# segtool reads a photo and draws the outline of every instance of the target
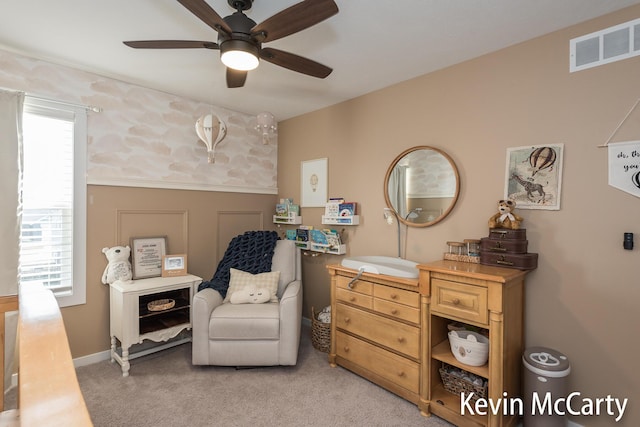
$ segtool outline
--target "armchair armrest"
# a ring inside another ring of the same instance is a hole
[[[210,288],[206,288],[201,291],[197,292],[194,296],[192,304],[192,358],[193,364],[200,365],[205,365],[209,364],[209,350],[208,345],[209,327],[209,323],[212,312],[215,308],[222,304],[223,299],[219,292]]]
[[[280,365],[295,365],[297,361],[297,357],[302,320],[302,285],[300,280],[295,280],[288,285],[280,301]]]

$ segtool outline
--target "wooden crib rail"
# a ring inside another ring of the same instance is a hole
[[[19,295],[18,349],[19,355],[19,374],[18,397],[20,426],[73,426],[84,427],[93,425],[78,383],[63,321],[58,305],[52,292],[39,285],[20,286]]]

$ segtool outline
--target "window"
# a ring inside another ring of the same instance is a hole
[[[60,306],[84,304],[86,300],[85,280],[86,260],[86,112],[83,108],[27,97],[25,99],[22,125],[23,133],[23,170],[22,193],[23,209],[21,229],[20,270],[20,284],[37,282],[52,290],[58,299]]]

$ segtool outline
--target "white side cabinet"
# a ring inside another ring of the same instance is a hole
[[[160,277],[138,280],[127,283],[116,282],[110,285],[110,325],[111,347],[111,362],[117,361],[121,365],[123,376],[128,376],[130,367],[129,360],[138,357],[189,341],[190,337],[168,343],[165,342],[179,335],[182,331],[191,330],[192,324],[191,302],[198,285],[202,282],[202,278],[192,275],[174,277]],[[148,311],[148,303],[162,299],[170,299],[175,301],[174,307],[160,311]],[[129,348],[135,344],[140,344],[145,340],[167,343],[130,355]],[[118,341],[120,345],[120,353],[118,349]]]

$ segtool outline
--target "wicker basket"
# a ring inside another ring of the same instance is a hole
[[[464,391],[466,394],[473,393],[470,399],[470,401],[474,402],[481,398],[485,398],[487,395],[487,388],[486,381],[484,386],[479,386],[452,374],[446,371],[444,364],[439,369],[440,374],[445,390],[451,393],[459,396]]]
[[[311,320],[312,324],[312,329],[311,333],[312,343],[313,347],[322,352],[329,353],[330,351],[330,323],[326,323],[322,322],[317,319],[317,314],[312,306],[312,316]]]

